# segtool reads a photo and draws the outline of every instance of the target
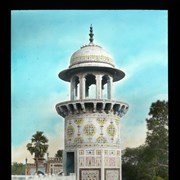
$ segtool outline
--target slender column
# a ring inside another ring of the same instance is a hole
[[[79,168],[80,170],[79,165],[79,149],[77,149],[76,153],[76,157],[75,162],[76,166],[75,167],[76,179],[79,180]]]
[[[74,87],[76,100],[78,95],[77,93],[78,89],[78,85],[76,81],[75,80]]]
[[[105,150],[101,149],[101,179],[104,180],[105,179],[104,176],[104,151]]]
[[[64,175],[67,175],[66,163],[67,161],[67,154],[65,150],[63,150],[63,169]]]
[[[98,99],[102,99],[102,75],[96,75],[96,98]]]
[[[87,84],[84,86],[86,86],[85,89],[86,87],[85,92],[86,90],[85,95],[86,99],[89,95],[89,88]]]
[[[74,172],[73,177],[75,173],[76,173],[76,177],[77,175],[76,171],[77,172],[78,170],[79,172],[79,167],[78,169],[79,165],[78,162],[79,164],[79,159],[77,155],[78,154],[77,151],[76,149],[74,152],[74,170],[73,174]]]
[[[74,91],[75,85],[74,78],[72,78],[71,81],[71,93],[70,91],[71,97],[72,102],[74,99]]]
[[[112,77],[109,77],[109,79],[107,79],[107,97],[108,99],[112,99]]]
[[[85,77],[81,77],[80,80],[80,99],[85,99]]]
[[[121,154],[122,156],[121,152],[121,148],[120,150],[120,180],[122,180],[122,161]]]

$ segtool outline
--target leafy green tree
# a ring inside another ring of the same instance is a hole
[[[146,143],[136,148],[127,148],[124,150],[124,154],[122,156],[122,176],[124,180],[162,180],[160,179],[167,180],[168,178],[168,102],[164,101],[157,100],[156,102],[152,103],[150,109],[149,113],[149,117],[150,118],[146,119],[148,132],[147,130],[147,132]]]
[[[25,165],[21,163],[14,162],[11,166],[11,174],[14,175],[25,175]]]
[[[43,132],[39,131],[37,131],[33,136],[32,134],[31,143],[26,144],[27,149],[31,154],[32,156],[34,153],[34,158],[36,166],[36,173],[38,173],[38,167],[39,161],[43,159],[45,153],[47,152],[48,148],[48,143],[47,145],[48,140],[44,134],[43,136]]]
[[[147,133],[146,142],[149,147],[149,154],[150,152],[152,158],[151,160],[153,163],[154,167],[155,177],[159,175],[159,178],[166,178],[168,175],[168,102],[159,100],[151,104],[149,115],[150,116],[147,120],[146,118],[148,132],[147,130]]]
[[[137,148],[127,148],[124,150],[124,154],[122,156],[122,174],[123,180],[132,180],[130,179],[138,180],[137,173],[137,167],[138,157],[137,150],[138,152]]]
[[[62,158],[63,150],[58,150],[56,154],[55,153],[55,157],[57,157],[61,159]]]
[[[142,180],[146,179],[147,180],[151,180],[151,171],[149,168],[150,164],[148,164],[149,156],[146,152],[147,152],[148,149],[147,149],[146,145],[142,145],[136,148],[127,148],[124,150],[124,154],[122,156],[122,175],[123,179],[130,180]]]

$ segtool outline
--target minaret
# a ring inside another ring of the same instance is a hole
[[[120,133],[120,120],[127,111],[129,106],[128,104],[117,100],[113,100],[112,93],[113,82],[121,80],[126,75],[120,70],[115,68],[111,55],[105,51],[102,47],[94,44],[93,33],[93,28],[91,24],[90,31],[89,44],[83,46],[78,50],[72,54],[70,61],[70,65],[68,69],[64,70],[59,73],[59,78],[70,83],[71,86],[70,91],[70,101],[61,102],[56,105],[57,113],[65,119],[65,148],[63,154],[63,170],[66,176],[75,172],[77,180],[87,180],[91,179],[96,180],[122,180],[121,173],[121,156]]]

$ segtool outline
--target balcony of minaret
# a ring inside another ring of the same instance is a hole
[[[83,100],[68,101],[60,103],[56,105],[56,109],[59,115],[60,115],[63,117],[64,117],[75,114],[92,113],[100,113],[113,114],[118,116],[121,117],[126,113],[129,107],[128,104],[127,104],[123,102],[111,100],[107,100],[85,99],[86,100],[81,101]]]

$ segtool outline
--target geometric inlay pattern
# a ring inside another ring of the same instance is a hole
[[[99,136],[96,140],[96,142],[101,143],[106,143],[107,141],[105,137],[101,136]]]
[[[111,114],[101,113],[103,114],[97,113],[86,113],[84,114],[79,114],[71,116],[66,117],[65,122],[65,146],[66,148],[70,148],[71,146],[76,147],[98,147],[99,145],[103,147],[118,147],[119,149],[120,143],[119,144],[120,137],[120,132],[119,125],[115,124],[118,119],[115,114]]]
[[[86,157],[86,166],[89,167],[95,166],[95,157]]]
[[[82,137],[77,137],[74,139],[74,143],[83,143],[83,141],[84,141]]]
[[[101,180],[101,170],[99,169],[80,169],[80,180]],[[115,180],[114,178],[113,180]]]
[[[116,117],[118,118],[115,118],[115,122],[118,126],[119,124],[120,118]]]
[[[83,121],[83,118],[78,118],[80,119],[75,119],[75,121],[74,122],[79,125],[81,125]]]
[[[105,169],[105,180],[120,180],[120,169]]]
[[[114,157],[109,157],[109,167],[115,167],[116,165],[116,158]]]
[[[67,137],[70,138],[73,136],[74,132],[74,127],[71,125],[70,124],[67,128]]]
[[[112,124],[110,124],[107,128],[107,133],[111,136],[115,136],[116,132],[116,129],[114,125]]]
[[[106,123],[107,120],[103,117],[104,118],[97,118],[98,123],[102,126],[102,125]]]
[[[84,134],[87,136],[93,136],[95,133],[96,127],[92,124],[88,124],[84,126]]]

